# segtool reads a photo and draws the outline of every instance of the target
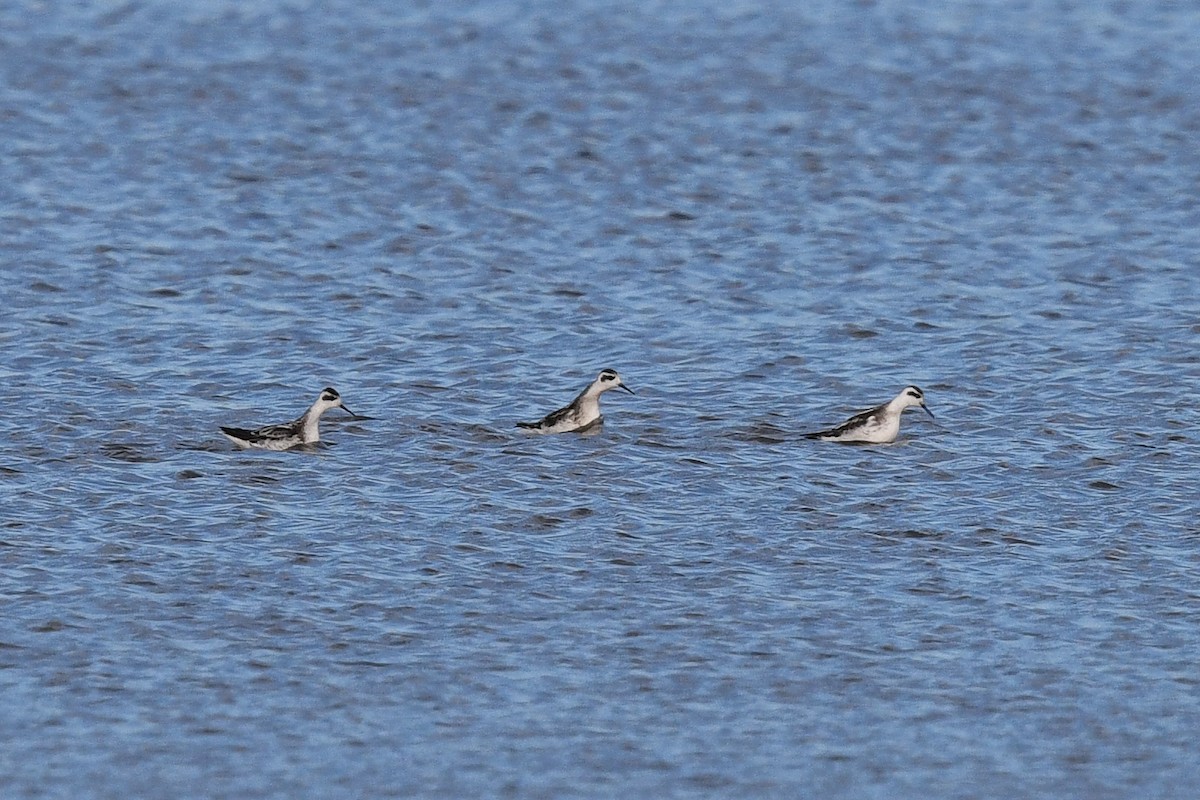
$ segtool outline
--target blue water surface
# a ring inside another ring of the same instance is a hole
[[[1200,384],[1200,11],[1176,2],[540,2],[16,2],[0,7],[1,374],[8,403],[0,424],[0,795],[7,798],[1192,797],[1200,777],[1200,529],[1197,388]],[[910,412],[894,445],[853,448],[801,438],[912,384],[923,387],[936,420]],[[298,416],[328,384],[365,420],[330,411],[320,445],[283,453],[238,452],[217,431]],[[607,394],[598,435],[529,437],[513,427],[566,403],[604,367],[616,367],[638,395]]]

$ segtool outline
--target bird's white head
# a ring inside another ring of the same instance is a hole
[[[596,389],[598,394],[611,389],[620,388],[632,394],[636,394],[633,390],[623,383],[622,379],[616,371],[612,369],[602,369],[593,385]]]
[[[325,387],[318,398],[317,405],[320,413],[336,407],[340,407],[352,416],[357,417],[359,416],[345,406],[339,393],[333,387]]]
[[[921,389],[914,385],[909,385],[896,397],[901,404],[901,410],[914,406],[918,406],[925,410],[928,415],[932,418],[934,416],[926,404],[924,395]]]

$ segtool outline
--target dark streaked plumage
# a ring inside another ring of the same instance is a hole
[[[582,431],[602,422],[599,405],[599,398],[602,393],[611,389],[620,388],[635,395],[632,389],[625,385],[617,372],[611,369],[603,369],[595,380],[568,405],[549,414],[541,420],[534,422],[517,422],[518,427],[540,433],[553,433]]]
[[[358,416],[344,405],[338,392],[331,387],[325,387],[315,402],[303,415],[291,422],[266,426],[255,429],[249,429],[220,426],[221,432],[237,446],[244,449],[253,448],[275,450],[285,450],[298,445],[315,443],[319,441],[319,421],[322,414],[331,408],[340,407],[352,416]]]
[[[899,432],[901,414],[908,408],[915,406],[921,407],[933,418],[932,413],[926,405],[923,393],[917,386],[908,386],[889,402],[852,416],[842,424],[830,429],[806,434],[806,438],[849,443],[889,443],[895,440]]]

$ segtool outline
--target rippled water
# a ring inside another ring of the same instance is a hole
[[[1190,797],[1200,773],[1193,742],[1200,727],[1200,540],[1196,390],[1200,381],[1199,16],[1188,4],[939,2],[399,4],[263,2],[222,4],[17,2],[0,9],[3,303],[0,368],[9,399],[0,452],[0,584],[7,623],[0,631],[0,792],[6,797]],[[298,415],[329,384],[366,420],[328,413],[322,445],[301,453],[242,453],[220,438],[216,426],[273,423]],[[799,437],[912,384],[923,386],[937,420],[910,411],[896,445],[846,448]],[[607,394],[600,435],[529,438],[511,426],[564,404],[604,366],[617,367],[639,395]]]

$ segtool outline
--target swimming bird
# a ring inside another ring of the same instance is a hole
[[[612,369],[603,369],[595,380],[568,405],[549,414],[541,420],[534,422],[517,422],[518,427],[541,433],[556,433],[582,431],[603,422],[599,405],[600,394],[619,387],[632,394],[637,394],[624,383],[616,371]]]
[[[826,430],[805,434],[806,438],[849,443],[866,443],[877,444],[894,442],[899,432],[901,415],[907,408],[918,406],[922,408],[932,417],[934,416],[927,406],[921,388],[909,385],[889,402],[850,417],[847,421],[836,427]]]
[[[316,401],[303,415],[291,422],[267,426],[255,429],[246,429],[221,426],[220,431],[237,446],[244,449],[254,448],[273,450],[285,450],[301,444],[311,444],[319,441],[319,421],[322,413],[338,406],[354,417],[359,417],[344,405],[338,392],[331,387],[325,387]]]

